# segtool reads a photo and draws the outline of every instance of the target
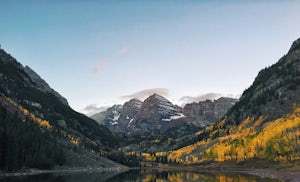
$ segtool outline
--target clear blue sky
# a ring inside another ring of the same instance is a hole
[[[287,52],[292,42],[300,36],[300,1],[202,1],[156,0],[152,1],[124,0],[120,1],[72,0],[7,1],[3,0],[0,5],[0,42],[2,47],[24,65],[28,65],[33,69],[56,90],[68,99],[70,106],[79,111],[91,104],[95,106],[104,106],[124,102],[120,97],[138,92],[145,89],[162,88],[168,92],[167,97],[176,102],[181,96],[196,96],[208,93],[214,93],[239,95],[252,83],[259,70],[274,63]]]

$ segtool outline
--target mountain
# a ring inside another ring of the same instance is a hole
[[[118,146],[118,142],[116,136],[108,130],[105,126],[97,124],[95,121],[73,110],[68,104],[67,100],[54,90],[36,73],[28,66],[24,67],[11,56],[2,49],[0,49],[0,104],[2,112],[1,117],[0,135],[2,136],[1,141],[0,152],[2,167],[6,167],[11,163],[15,164],[14,161],[20,161],[10,169],[13,170],[25,167],[39,167],[52,166],[57,164],[51,155],[42,155],[40,151],[35,150],[31,148],[41,148],[47,152],[47,149],[55,147],[67,157],[64,164],[77,165],[92,165],[92,161],[98,159],[100,154],[113,150],[113,148]],[[81,153],[87,154],[86,161],[91,161],[91,164],[80,160],[74,162],[71,158],[77,156]],[[23,142],[28,143],[28,146],[17,148],[9,141],[16,142]],[[44,164],[33,165],[35,158],[40,155]],[[24,160],[19,158],[23,151],[29,149],[34,151],[28,152],[28,156],[23,156]],[[40,139],[36,145],[40,145],[40,147],[29,144],[28,141],[35,141],[38,135]],[[105,164],[109,164],[116,165],[116,163],[110,162]],[[15,131],[11,126],[16,126]],[[34,131],[33,134],[25,133]],[[71,149],[76,147],[76,151]],[[20,138],[22,135],[27,137]]]
[[[173,151],[168,155],[168,159],[188,164],[195,163],[220,162],[227,161],[240,161],[256,160],[281,161],[290,162],[299,160],[300,156],[300,89],[300,38],[293,43],[288,53],[281,58],[277,63],[260,71],[251,86],[245,90],[240,99],[227,113],[221,120],[214,125],[206,128],[205,130],[199,131],[193,139],[191,144],[187,139],[184,147]]]
[[[133,99],[127,102],[123,106],[119,105],[113,106],[105,111],[92,116],[99,124],[103,124],[113,132],[120,136],[122,145],[121,146],[124,152],[134,151],[137,152],[150,152],[150,148],[156,151],[173,149],[183,145],[184,141],[194,135],[198,131],[217,122],[217,117],[223,116],[226,111],[232,106],[236,99],[227,98],[223,98],[213,101],[208,100],[202,102],[189,104],[183,109],[178,106],[173,104],[165,98],[157,94],[153,94],[147,98],[142,102],[136,99]],[[155,149],[151,148],[153,141],[156,141],[155,145]],[[210,103],[212,107],[208,107]]]
[[[119,121],[122,110],[122,105],[115,105],[109,108],[105,111],[92,115],[91,118],[97,121],[101,125],[107,126],[109,129],[114,130],[118,130],[115,127],[119,125]]]
[[[102,124],[109,128],[112,131],[118,133],[127,134],[129,125],[134,119],[137,114],[140,110],[141,108],[142,102],[137,99],[132,99],[122,105],[115,105],[109,108],[105,111],[92,115],[91,118],[95,120],[100,124]]]
[[[157,94],[153,94],[146,99],[142,102],[136,99],[132,99],[124,104],[123,106],[119,105],[115,105],[103,112],[90,116],[94,119],[99,123],[104,125],[111,129],[111,131],[124,134],[125,136],[143,135],[164,134],[166,130],[173,126],[184,122],[182,119],[185,117],[182,112],[182,108],[173,104],[165,98]]]
[[[174,105],[169,101],[165,98],[157,94],[154,94],[149,97],[142,103],[140,111],[137,114],[129,124],[128,129],[130,133],[139,134],[146,134],[150,135],[155,133],[157,134],[161,134],[167,129],[172,126],[172,123],[169,123],[180,119],[184,117],[182,113],[182,109],[178,106]]]
[[[186,104],[183,109],[183,113],[186,117],[186,120],[202,127],[205,127],[211,125],[215,123],[223,117],[226,113],[238,100],[238,99],[222,97],[218,99],[213,101],[209,100],[203,101],[201,101],[198,103],[194,102],[189,104]]]
[[[98,113],[90,117],[99,123],[104,125],[111,129],[111,131],[124,134],[128,136],[135,135],[144,135],[163,134],[167,135],[171,133],[179,133],[173,130],[183,129],[179,126],[189,125],[199,129],[214,124],[233,106],[237,99],[222,97],[214,101],[208,100],[195,103],[186,104],[184,108],[175,105],[165,98],[157,94],[153,94],[147,98],[142,102],[136,99],[133,99],[125,103],[123,106],[119,105],[115,105],[103,112]],[[191,132],[185,131],[191,134],[194,130],[189,131]]]

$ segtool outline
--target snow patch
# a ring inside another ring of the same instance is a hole
[[[162,121],[168,121],[175,120],[186,117],[183,113],[177,113],[177,115],[171,116],[169,117],[171,118],[162,119]]]
[[[131,124],[133,120],[134,119],[131,119],[128,124]]]
[[[127,126],[127,128],[129,128],[134,119],[132,118],[129,122]]]
[[[115,121],[116,122],[114,122],[110,124],[115,125],[119,124],[119,123]]]
[[[120,114],[116,115],[114,115],[113,121],[118,121],[120,116]]]

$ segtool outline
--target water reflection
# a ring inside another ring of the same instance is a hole
[[[117,182],[121,181],[128,182],[183,182],[187,181],[188,182],[278,182],[279,180],[263,178],[258,177],[234,172],[199,172],[177,171],[143,171],[136,170],[134,171],[129,171],[125,173],[120,174],[108,180],[108,182]]]
[[[88,173],[66,174],[51,174],[34,176],[20,177],[0,178],[0,182],[105,182],[103,181],[112,182],[186,182],[184,181],[193,182],[278,182],[279,180],[263,178],[243,174],[239,173],[229,172],[196,172],[178,171],[174,171],[136,170],[132,170],[127,172],[119,174],[111,173]]]
[[[15,177],[11,177],[1,178],[0,176],[0,182],[104,182],[116,175],[117,175],[116,172],[112,172],[98,173],[92,172],[94,173],[67,173],[63,174],[63,173],[48,174],[29,176]]]

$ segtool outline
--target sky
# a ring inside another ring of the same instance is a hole
[[[275,63],[287,52],[293,41],[300,37],[300,1],[290,1],[270,0],[266,1],[210,0],[188,0],[184,1],[176,0],[154,0],[150,1],[126,0],[103,1],[89,0],[46,0],[32,1],[0,0],[0,46],[24,65],[27,65],[37,72],[49,85],[67,99],[72,108],[86,114],[103,109],[114,104],[120,104],[134,97],[142,99],[154,93],[161,94],[177,104],[208,98],[212,99],[222,96],[238,97],[253,81],[260,70]]]

